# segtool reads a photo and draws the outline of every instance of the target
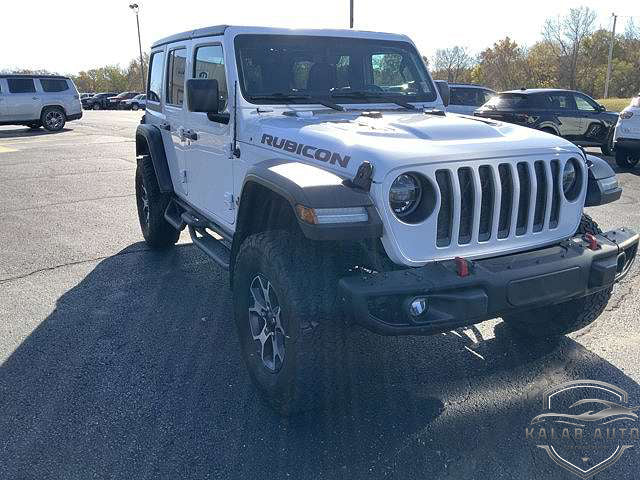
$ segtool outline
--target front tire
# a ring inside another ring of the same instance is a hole
[[[137,163],[135,182],[137,210],[141,229],[146,243],[153,249],[160,249],[172,246],[177,242],[181,232],[176,229],[164,219],[164,213],[171,198],[170,194],[165,194],[160,191],[152,161],[150,155],[144,155]]]
[[[307,240],[298,233],[279,230],[259,233],[248,237],[239,249],[234,271],[234,316],[241,347],[241,352],[253,383],[270,406],[280,414],[287,415],[323,406],[333,396],[336,371],[340,369],[339,361],[345,325],[335,311],[337,285],[336,264],[330,252],[318,245]]]
[[[640,160],[640,152],[635,152],[635,155],[630,151],[619,147],[615,149],[615,157],[617,165],[621,167],[630,169],[636,166]]]
[[[519,336],[527,338],[555,338],[582,329],[596,320],[602,313],[606,307],[612,294],[613,285],[605,289],[584,297],[553,305],[532,309],[518,313],[503,316],[504,322]],[[595,221],[589,215],[583,214],[580,224],[576,234],[597,234],[602,232]]]
[[[101,108],[101,107],[98,103],[94,103],[92,107],[93,110],[100,110]]]
[[[44,128],[48,131],[54,132],[62,130],[64,128],[66,121],[66,116],[64,112],[61,108],[57,107],[47,107],[43,109],[41,116],[41,123]]]
[[[137,111],[139,107],[138,108],[138,104],[134,103],[131,106],[131,110],[136,111]]]
[[[601,151],[603,155],[607,156],[611,156],[613,153],[614,148],[613,147],[613,131],[611,131],[608,136],[606,142],[606,144],[601,145]]]

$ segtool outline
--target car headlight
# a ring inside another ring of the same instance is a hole
[[[403,218],[414,212],[420,203],[422,192],[421,182],[412,174],[402,174],[396,178],[391,186],[389,194],[389,203],[395,215],[399,218]]]
[[[574,158],[570,158],[565,164],[562,175],[562,184],[564,196],[570,201],[573,201],[577,199],[580,193],[582,181],[582,171],[577,163],[579,162]]]
[[[629,111],[624,111],[620,114],[620,118],[623,119],[628,119],[633,117],[633,112]]]

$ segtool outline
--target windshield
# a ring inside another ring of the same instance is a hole
[[[274,104],[291,103],[287,96],[294,96],[295,103],[314,104],[319,99],[327,101],[338,98],[338,103],[392,103],[396,100],[407,102],[431,102],[437,100],[435,89],[417,52],[411,44],[404,42],[348,38],[275,35],[238,35],[235,40],[240,85],[243,95],[254,104]]]
[[[528,103],[528,95],[522,94],[506,93],[502,93],[492,97],[484,106],[497,109],[513,109],[525,107]]]

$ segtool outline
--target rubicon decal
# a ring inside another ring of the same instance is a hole
[[[341,154],[324,149],[309,145],[302,144],[291,140],[266,134],[262,135],[261,143],[279,149],[302,156],[307,158],[339,165],[346,169],[351,158],[350,156]]]

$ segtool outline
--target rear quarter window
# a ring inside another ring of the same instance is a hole
[[[44,92],[61,92],[69,90],[69,86],[66,80],[62,79],[40,79],[40,83]]]
[[[492,107],[499,109],[519,109],[529,107],[530,103],[529,96],[524,94],[515,94],[507,93],[505,94],[499,94],[495,96],[489,100],[486,105]]]

